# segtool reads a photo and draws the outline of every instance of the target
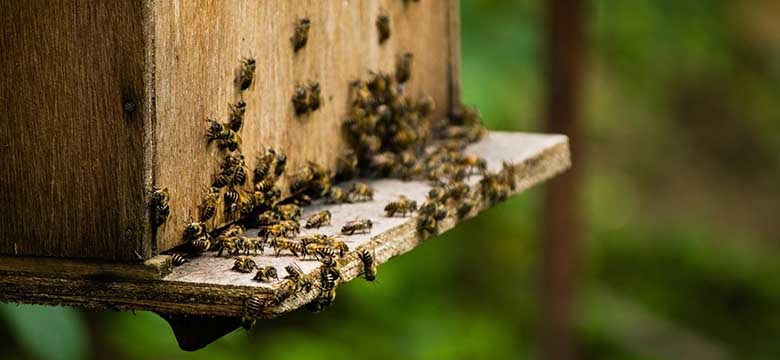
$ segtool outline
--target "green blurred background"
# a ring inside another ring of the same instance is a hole
[[[583,266],[576,307],[576,336],[582,358],[633,359],[776,359],[780,356],[780,264],[776,256],[780,230],[780,185],[780,3],[775,0],[732,1],[722,0],[594,0],[588,13],[588,50],[584,96],[585,152],[583,194]],[[356,281],[340,288],[338,299],[329,311],[315,315],[301,310],[280,319],[262,322],[255,332],[237,331],[196,353],[181,353],[167,324],[152,313],[82,311],[70,308],[0,305],[0,359],[143,358],[176,359],[342,359],[346,357],[425,359],[539,358],[539,315],[540,189],[535,189],[494,209],[380,268],[378,284]],[[544,5],[542,1],[462,0],[462,74],[464,102],[477,105],[491,130],[538,131],[542,128],[544,96]]]

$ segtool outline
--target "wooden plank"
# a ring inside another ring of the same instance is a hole
[[[158,230],[156,246],[160,252],[180,244],[184,222],[200,202],[213,173],[224,156],[215,146],[207,146],[204,136],[206,116],[225,120],[229,105],[242,97],[248,105],[244,128],[239,133],[243,140],[243,151],[251,167],[260,150],[271,146],[288,154],[288,173],[292,173],[307,161],[311,160],[333,168],[337,157],[346,149],[340,126],[347,112],[348,82],[367,77],[370,70],[394,71],[397,56],[405,52],[414,53],[413,75],[406,92],[414,96],[425,94],[433,96],[439,106],[436,115],[441,118],[448,110],[451,85],[459,83],[452,75],[448,62],[452,50],[449,46],[451,26],[448,15],[452,1],[428,1],[405,3],[396,0],[358,1],[326,1],[304,0],[276,1],[201,1],[185,2],[159,1],[155,3],[155,85],[153,90],[156,101],[154,132],[156,146],[153,161],[154,184],[170,189],[172,211],[168,223]],[[294,86],[314,79],[320,83],[324,100],[323,108],[307,116],[295,117],[290,100]],[[251,55],[257,60],[256,83],[250,91],[240,95],[233,82],[240,59]],[[311,19],[308,46],[294,54],[290,39],[296,23],[303,16]],[[379,45],[375,21],[381,13],[391,17],[391,37],[383,44]],[[221,210],[212,225],[223,224],[226,220]]]
[[[171,273],[172,265],[170,256],[157,256],[140,263],[127,263],[101,260],[79,259],[71,259],[44,257],[0,256],[0,273],[32,274],[32,276],[40,276],[44,274],[59,278],[117,279],[137,279],[158,280]]]
[[[142,242],[142,225],[145,221],[142,190],[143,160],[142,155],[143,123],[146,113],[142,73],[144,64],[143,9],[141,0],[125,0],[106,2],[87,0],[3,1],[0,5],[0,94],[3,105],[3,122],[0,131],[0,201],[3,205],[3,219],[0,223],[0,254],[81,257],[95,257],[126,260],[151,256],[151,249]],[[134,111],[122,111],[125,103],[134,105]]]
[[[175,268],[172,273],[159,280],[113,279],[109,281],[90,278],[64,278],[49,274],[22,274],[0,270],[0,285],[4,290],[0,295],[0,301],[149,310],[171,314],[191,314],[215,316],[241,316],[245,302],[250,296],[271,297],[275,284],[262,284],[251,280],[252,274],[242,274],[231,271],[233,260],[214,256],[213,252],[203,255],[182,266]],[[411,250],[426,239],[417,233],[414,218],[386,218],[382,209],[386,203],[402,193],[421,202],[429,190],[427,183],[417,181],[405,182],[391,179],[369,180],[376,190],[375,200],[365,203],[325,206],[316,204],[305,209],[306,214],[322,209],[329,209],[333,214],[333,225],[320,229],[322,233],[336,233],[344,222],[359,216],[376,220],[372,234],[350,236],[345,239],[353,250],[341,262],[341,271],[346,282],[358,276],[363,269],[355,255],[355,249],[367,249],[374,253],[379,264]],[[486,139],[468,148],[467,152],[485,157],[491,170],[499,168],[502,161],[508,161],[515,166],[518,177],[517,193],[554,176],[570,167],[568,141],[565,136],[513,133],[491,133]],[[303,261],[290,256],[275,257],[268,254],[252,257],[260,264],[274,264],[284,276],[283,266],[296,261],[311,278],[319,264],[315,261]],[[297,293],[278,307],[268,310],[271,317],[293,310],[312,300],[316,293]],[[440,223],[440,233],[454,227],[460,220],[451,215]],[[487,208],[488,204],[479,204],[479,212]]]

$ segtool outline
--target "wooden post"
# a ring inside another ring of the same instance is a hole
[[[586,0],[548,0],[547,5],[546,22],[547,34],[546,63],[547,91],[545,131],[565,134],[570,137],[573,167],[566,173],[550,182],[545,188],[543,217],[542,304],[542,316],[541,323],[543,359],[571,359],[576,357],[573,308],[576,301],[575,292],[580,267],[579,246],[581,238],[579,189],[580,170],[583,164],[582,160],[580,122],[580,92],[582,80],[583,53]]]

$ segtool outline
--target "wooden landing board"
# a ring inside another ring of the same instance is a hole
[[[56,276],[56,273],[37,274],[0,268],[0,285],[4,290],[0,295],[0,301],[148,310],[173,314],[191,314],[217,316],[241,316],[247,299],[252,296],[270,297],[277,283],[265,284],[250,280],[254,274],[243,274],[231,271],[233,260],[215,256],[211,251],[179,267],[160,279],[136,279]],[[318,229],[318,233],[337,234],[344,222],[360,217],[373,219],[374,227],[370,234],[349,236],[344,238],[352,251],[340,261],[340,269],[345,282],[360,276],[363,267],[355,254],[356,249],[366,249],[374,253],[378,264],[409,251],[426,239],[416,232],[416,217],[385,217],[383,210],[385,204],[403,194],[421,203],[430,188],[427,183],[416,181],[406,182],[392,179],[368,180],[377,191],[373,202],[339,205],[314,205],[306,208],[304,216],[322,209],[329,209],[333,215],[332,225]],[[554,176],[570,166],[568,140],[566,136],[494,132],[480,142],[469,147],[466,152],[487,158],[490,171],[499,169],[503,160],[514,164],[518,175],[517,193]],[[265,255],[252,256],[259,265],[271,264],[277,267],[281,279],[286,273],[283,266],[295,261],[314,280],[319,262],[312,260],[301,260],[290,255],[275,257],[268,250]],[[317,291],[296,293],[277,307],[268,309],[268,316],[273,317],[301,307],[316,297]],[[449,216],[440,223],[440,233],[452,229],[459,221],[452,210]],[[488,204],[480,204],[470,217],[487,208]],[[479,179],[473,178],[472,185]]]

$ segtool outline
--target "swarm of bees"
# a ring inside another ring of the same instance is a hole
[[[438,233],[441,222],[451,215],[463,218],[475,211],[480,201],[495,202],[506,198],[516,186],[515,168],[506,163],[500,172],[488,173],[486,160],[463,152],[464,148],[487,133],[475,108],[461,107],[449,114],[449,121],[431,121],[436,107],[432,97],[412,98],[405,93],[406,85],[412,78],[413,53],[404,53],[397,58],[395,73],[371,72],[368,79],[353,81],[349,86],[350,108],[343,126],[351,148],[338,158],[335,174],[326,167],[311,161],[297,169],[290,169],[289,196],[283,200],[279,180],[287,171],[287,157],[281,152],[271,148],[261,151],[251,171],[241,151],[241,131],[246,117],[247,104],[243,99],[229,105],[227,122],[209,119],[205,135],[208,144],[215,143],[225,154],[197,210],[197,218],[190,216],[183,235],[193,256],[208,251],[233,259],[233,270],[242,273],[254,273],[253,280],[275,284],[273,296],[268,299],[257,295],[245,300],[244,326],[250,328],[266,308],[279,305],[295,293],[317,291],[316,298],[306,306],[311,311],[322,311],[334,302],[337,284],[343,279],[338,263],[350,253],[349,246],[337,236],[322,234],[301,234],[302,207],[319,198],[330,204],[372,201],[376,191],[366,183],[352,181],[347,188],[333,185],[333,181],[345,181],[360,176],[378,176],[429,181],[432,187],[425,202],[418,206],[418,202],[402,196],[383,207],[387,217],[416,215],[417,229],[424,236]],[[317,110],[323,105],[320,83],[311,81],[295,86],[291,100],[296,115],[301,116]],[[286,276],[281,278],[275,267],[256,263],[251,255],[263,254],[268,247],[275,256],[293,256],[301,260],[315,260],[321,262],[317,273],[307,276],[295,262],[285,266]],[[153,225],[158,226],[164,222],[169,212],[167,189],[154,191],[150,203]],[[235,84],[242,93],[252,88],[255,80],[255,60],[250,57],[241,60]],[[362,248],[354,254],[362,265],[362,274],[368,282],[376,279],[377,265],[374,253]],[[307,46],[311,21],[307,18],[298,20],[291,40],[295,53]],[[371,232],[375,222],[370,219],[363,218],[345,222],[340,232],[347,236]],[[308,230],[331,225],[332,214],[327,210],[308,215],[303,223]],[[390,17],[381,15],[375,20],[380,44],[386,42],[390,35]],[[221,229],[209,225],[221,207],[232,224]],[[472,192],[467,180],[474,175],[483,175],[478,191]],[[188,257],[177,253],[172,258],[176,266],[188,262]],[[247,234],[246,228],[257,228],[257,234]]]

